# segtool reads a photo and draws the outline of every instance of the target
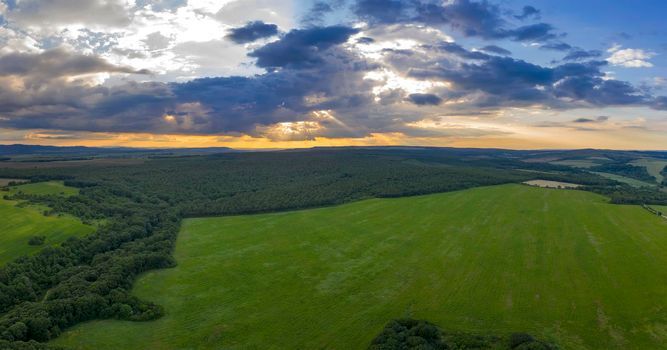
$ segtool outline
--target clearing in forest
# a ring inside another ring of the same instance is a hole
[[[46,216],[42,213],[49,208],[33,205],[22,206],[16,201],[5,200],[3,196],[20,191],[33,194],[76,194],[77,189],[64,186],[59,182],[52,183],[35,183],[12,187],[9,192],[0,192],[0,266],[23,255],[33,254],[45,246],[58,244],[73,236],[82,236],[90,233],[95,229],[91,226],[85,225],[77,218],[68,215]],[[43,245],[29,245],[28,243],[31,237],[44,237]]]
[[[555,181],[545,180],[530,180],[523,183],[528,185],[546,188],[575,188],[580,187],[580,185],[571,183]]]

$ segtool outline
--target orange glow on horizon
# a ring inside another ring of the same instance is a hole
[[[236,136],[202,135],[165,135],[141,133],[69,133],[65,136],[47,131],[28,131],[22,138],[0,141],[0,144],[23,144],[67,146],[159,148],[186,148],[227,147],[241,149],[275,149],[352,146],[419,146],[524,149],[565,149],[588,148],[658,150],[667,148],[667,135],[664,133],[635,130],[621,130],[603,133],[555,128],[516,127],[515,132],[506,134],[468,137],[457,136],[421,137],[410,136],[400,133],[375,133],[359,138],[335,138],[317,137],[311,140],[274,140],[263,137],[254,137],[246,135]],[[642,140],[641,145],[636,140]]]

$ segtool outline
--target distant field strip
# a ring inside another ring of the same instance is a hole
[[[663,169],[667,166],[667,160],[653,159],[641,159],[630,163],[633,165],[646,167],[647,171],[651,176],[655,177],[658,183],[662,182],[664,178],[661,173]]]
[[[505,185],[433,195],[393,199],[374,199],[334,207],[273,214],[185,220],[176,248],[177,268],[149,272],[135,284],[135,295],[165,305],[167,316],[154,322],[92,321],[65,332],[54,344],[80,349],[364,349],[389,320],[405,316],[432,321],[445,329],[500,333],[524,331],[558,342],[564,349],[660,349],[667,341],[667,222],[638,206],[618,206],[607,204],[606,198],[582,191],[557,191],[521,185]]]
[[[580,187],[580,185],[571,183],[554,181],[544,180],[530,180],[523,183],[528,185],[546,188],[575,188]]]
[[[655,187],[655,184],[653,184],[635,179],[619,175],[601,172],[594,172],[594,173],[607,178],[613,180],[627,184],[634,187]]]
[[[14,182],[16,183],[28,181],[26,180],[16,179],[0,178],[0,187],[2,187],[6,186],[11,183]]]
[[[584,168],[589,168],[598,165],[600,165],[601,162],[594,160],[587,159],[583,159],[581,160],[563,160],[555,161],[551,162],[552,164],[568,166]]]
[[[661,213],[662,215],[667,217],[667,206],[650,205],[649,207],[650,207],[655,210]]]

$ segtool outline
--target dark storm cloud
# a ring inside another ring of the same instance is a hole
[[[531,25],[523,26],[513,30],[509,30],[501,33],[502,36],[498,38],[506,37],[511,38],[518,41],[544,41],[556,38],[556,36],[553,32],[554,28],[550,24],[542,23],[539,23]]]
[[[376,41],[372,38],[368,37],[362,37],[357,40],[357,43],[362,44],[370,44],[372,43]]]
[[[439,105],[442,101],[442,99],[436,95],[432,94],[426,94],[416,93],[414,94],[410,94],[408,97],[411,102],[417,105],[423,106],[424,105]]]
[[[346,111],[348,116],[365,109],[364,105],[372,103],[371,86],[363,78],[366,71],[372,68],[347,50],[337,48],[354,30],[342,26],[291,31],[277,43],[278,48],[300,45],[298,52],[303,54],[285,58],[273,43],[264,46],[267,50],[259,50],[258,57],[269,62],[280,62],[281,69],[250,77],[226,77],[197,79],[184,83],[129,83],[111,87],[68,84],[62,79],[46,81],[36,88],[27,87],[21,90],[12,90],[11,86],[0,86],[0,126],[23,129],[29,128],[88,131],[176,133],[201,134],[240,133],[253,134],[258,126],[281,122],[307,120],[312,111],[322,110]],[[74,74],[94,71],[135,72],[101,63],[96,64],[87,63],[74,70],[64,63],[63,70]],[[28,68],[18,60],[12,59],[0,66],[0,72],[15,74],[26,73]],[[326,132],[333,137],[356,133],[364,127],[346,131],[337,125],[329,125]],[[265,56],[269,52],[278,52],[281,56],[270,59]]]
[[[346,92],[338,87],[362,81],[361,77],[355,77],[354,82],[346,82],[338,73],[328,69],[324,70],[303,71],[282,70],[254,77],[233,77],[197,79],[186,83],[135,83],[109,88],[100,88],[96,91],[84,90],[73,93],[61,101],[33,99],[21,107],[15,115],[0,121],[0,125],[15,128],[63,129],[85,131],[172,133],[203,134],[238,133],[254,134],[256,126],[290,121],[307,120],[311,111],[325,109],[356,109],[370,102],[371,95],[364,95],[357,90]],[[309,104],[305,97],[314,94],[324,97],[325,101],[314,104]],[[68,105],[73,99],[86,97],[95,99],[91,104],[81,103]]]
[[[347,41],[351,35],[358,33],[357,29],[344,26],[332,26],[328,27],[317,27],[306,29],[302,29],[292,30],[279,40],[268,44],[250,53],[249,56],[257,58],[256,66],[271,69],[286,67],[308,67],[322,63],[322,53],[332,47],[343,43]]]
[[[604,106],[646,104],[652,99],[626,82],[606,78],[600,68],[605,65],[606,61],[593,61],[582,63],[569,63],[551,68],[508,57],[492,56],[487,55],[486,58],[479,58],[475,61],[465,61],[459,64],[453,64],[446,59],[427,62],[409,72],[409,76],[420,79],[435,79],[449,82],[457,96],[467,96],[474,97],[473,106],[484,107],[521,106],[540,104],[558,108],[572,108],[576,106]],[[470,54],[466,49],[447,50],[463,58]]]
[[[486,52],[491,53],[508,56],[512,55],[511,51],[495,45],[489,45],[482,47],[481,50]]]
[[[555,38],[554,27],[546,23],[539,23],[512,28],[503,17],[502,11],[499,6],[491,4],[487,1],[456,0],[444,4],[440,2],[417,0],[406,1],[390,0],[357,0],[353,9],[357,16],[371,23],[381,23],[385,24],[398,23],[421,23],[434,26],[447,25],[470,37],[480,37],[486,39],[509,39],[517,41],[543,41]]]
[[[590,118],[578,118],[572,121],[574,123],[601,123],[609,120],[610,118],[607,116],[599,116],[594,119]]]
[[[321,0],[323,1],[316,1],[311,7],[302,20],[303,24],[312,25],[317,24],[322,22],[325,17],[329,14],[340,8],[345,4],[345,0],[331,0],[327,1]]]
[[[481,52],[471,51],[467,50],[461,46],[455,43],[449,43],[445,42],[436,47],[442,51],[458,55],[460,57],[472,60],[481,60],[488,59],[490,56]]]
[[[264,38],[270,37],[278,34],[278,27],[274,24],[268,24],[261,21],[253,21],[247,23],[245,26],[231,29],[229,34],[225,37],[239,44],[246,44]]]
[[[15,75],[25,77],[31,77],[36,79],[43,80],[59,77],[104,72],[146,74],[150,72],[143,70],[136,70],[126,67],[115,66],[98,57],[74,53],[61,48],[55,48],[38,54],[28,53],[11,53],[0,57],[0,76],[4,76]]]
[[[602,56],[602,52],[598,50],[589,50],[575,49],[568,53],[563,59],[563,60],[568,61],[574,61],[583,60],[601,57]]]
[[[667,110],[667,96],[658,96],[653,102],[652,106],[654,109],[661,110]]]
[[[518,19],[523,20],[528,18],[531,17],[535,19],[540,19],[540,10],[539,10],[532,6],[524,6],[520,15],[515,15],[514,17]]]
[[[567,51],[573,48],[572,47],[572,46],[566,43],[562,42],[550,42],[552,43],[547,43],[540,46],[541,49],[551,50],[560,51]]]

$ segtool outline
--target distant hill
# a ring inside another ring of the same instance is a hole
[[[635,159],[645,157],[667,159],[667,151],[643,151],[621,150],[585,149],[563,150],[515,150],[492,148],[463,148],[441,147],[399,146],[359,146],[337,147],[315,147],[308,149],[268,149],[246,150],[223,147],[181,148],[141,148],[121,147],[49,146],[15,144],[13,145],[0,145],[0,156],[43,155],[84,155],[142,154],[140,153],[159,155],[184,154],[211,154],[218,153],[274,151],[293,152],[353,150],[380,151],[392,151],[399,152],[429,154],[461,156],[496,157],[521,159],[527,161],[540,162],[571,159],[586,159],[591,158],[619,160]]]
[[[76,154],[111,154],[134,153],[172,154],[175,153],[218,153],[241,152],[241,151],[226,147],[196,148],[163,149],[151,148],[108,147],[64,146],[66,147],[33,145],[17,144],[12,145],[0,145],[0,156],[16,155],[53,155]]]

